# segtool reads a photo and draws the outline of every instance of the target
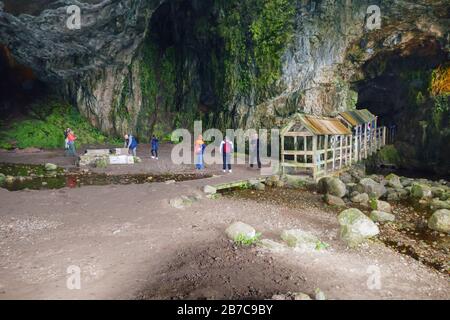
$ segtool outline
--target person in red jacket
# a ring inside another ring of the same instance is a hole
[[[68,143],[68,154],[72,156],[77,156],[75,146],[75,141],[77,138],[72,130],[69,130],[67,137]]]

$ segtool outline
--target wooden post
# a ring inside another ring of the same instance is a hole
[[[374,128],[375,126],[374,130],[375,134],[374,149],[375,153],[378,149],[377,134],[378,128],[377,124],[378,120],[378,117],[375,117],[375,123]]]
[[[282,173],[284,176],[285,172],[285,168],[284,163],[285,163],[284,146],[284,135],[281,135],[281,154],[282,160],[281,158]]]
[[[352,151],[353,147],[353,135],[350,135],[350,167],[352,164],[352,159],[353,161],[352,153],[353,149]]]
[[[336,162],[336,136],[332,136],[333,142],[333,163],[332,167],[331,167],[333,171],[335,170]]]
[[[297,151],[297,136],[294,136],[294,151]],[[294,154],[294,162],[297,163],[297,158],[298,158],[297,154]]]
[[[383,132],[382,136],[383,134],[383,140],[382,138],[383,144],[384,147],[386,144],[386,127],[383,127]]]
[[[305,165],[307,162],[307,154],[306,156],[307,148],[307,137],[305,137],[307,136],[303,137],[304,141],[304,153],[305,151],[304,160]]]
[[[326,176],[327,174],[328,168],[328,144],[329,136],[327,135],[325,135],[324,148],[325,153],[324,154],[324,170]]]
[[[364,159],[367,159],[368,154],[367,149],[368,149],[367,136],[367,122],[364,127]]]
[[[312,138],[313,146],[313,150],[312,150],[313,155],[312,159],[313,165],[313,179],[316,180],[317,170],[316,158],[317,154],[317,137],[315,134]]]
[[[339,169],[342,169],[343,157],[343,140],[344,136],[342,135],[340,135],[339,138],[339,143],[340,141],[339,145],[340,151],[339,149],[340,154],[339,159]]]

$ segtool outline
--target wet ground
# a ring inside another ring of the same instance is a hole
[[[442,233],[432,230],[427,227],[427,222],[432,213],[425,205],[414,204],[407,202],[392,204],[393,212],[396,217],[396,222],[381,224],[380,227],[381,232],[378,237],[384,244],[398,252],[409,256],[429,267],[450,276],[450,235]],[[337,215],[341,210],[327,206],[323,203],[321,195],[312,190],[304,190],[280,188],[266,188],[265,192],[249,189],[240,190],[236,189],[231,192],[225,192],[224,195],[234,199],[243,199],[259,201],[279,206],[302,210],[303,209],[312,207],[333,212]],[[367,214],[371,214],[369,210],[362,207],[357,207],[361,210]],[[348,204],[348,207],[356,207],[354,204]]]
[[[167,173],[161,174],[121,174],[115,175],[104,173],[97,173],[86,170],[73,169],[67,170],[60,168],[55,171],[46,171],[44,165],[16,164],[12,164],[0,163],[0,173],[17,177],[12,183],[4,183],[1,187],[11,191],[17,191],[26,189],[33,190],[60,189],[65,187],[72,188],[76,188],[84,186],[95,186],[137,184],[172,181],[176,182],[207,178],[212,175],[206,174],[185,173],[171,174]]]

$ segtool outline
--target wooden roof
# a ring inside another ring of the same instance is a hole
[[[293,130],[298,131],[302,126],[306,130],[315,135],[350,135],[351,131],[338,119],[334,118],[322,117],[307,115],[302,114],[297,116],[296,118],[289,122],[289,124],[282,130],[281,135],[285,134]]]
[[[376,119],[376,116],[372,114],[369,110],[365,109],[361,109],[363,110],[355,110],[343,112],[339,113],[340,116],[348,123],[353,127],[363,124],[368,123]]]

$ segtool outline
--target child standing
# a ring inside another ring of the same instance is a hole
[[[159,142],[158,138],[154,135],[153,134],[151,141],[151,158],[154,159],[158,160],[158,156]]]
[[[222,154],[223,160],[223,173],[224,171],[225,173],[227,168],[229,173],[232,173],[231,164],[231,155],[233,151],[233,142],[228,139],[227,135],[221,143],[220,148],[220,153]]]

